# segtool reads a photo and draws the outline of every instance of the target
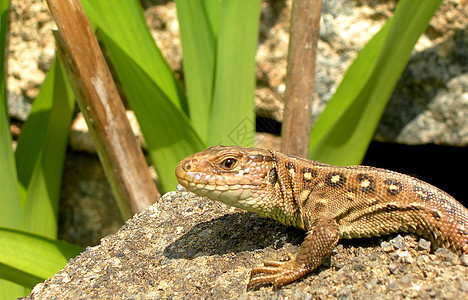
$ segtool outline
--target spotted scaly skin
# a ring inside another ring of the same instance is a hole
[[[307,235],[296,256],[289,254],[287,261],[266,261],[263,266],[252,269],[248,289],[261,284],[272,284],[277,287],[293,282],[318,267],[331,253],[339,239],[380,236],[396,232],[411,232],[431,240],[433,248],[442,247],[448,248],[459,254],[468,254],[468,210],[447,193],[427,183],[404,174],[377,168],[362,166],[340,167],[300,158],[270,150],[236,147],[215,146],[188,157],[180,162],[176,169],[176,175],[180,184],[194,193],[267,217],[277,220],[286,225],[291,225],[307,231]]]

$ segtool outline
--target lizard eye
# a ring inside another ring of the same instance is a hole
[[[236,164],[237,160],[233,158],[225,158],[227,159],[223,160],[221,164],[224,168],[229,169],[230,169]]]

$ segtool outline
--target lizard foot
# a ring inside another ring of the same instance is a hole
[[[257,267],[252,269],[250,274],[250,278],[249,282],[247,286],[247,290],[249,290],[255,286],[259,284],[272,284],[276,289],[281,286],[285,285],[294,281],[302,277],[307,274],[309,270],[306,264],[298,264],[293,254],[289,253],[288,256],[288,260],[282,261],[266,261],[263,266]]]

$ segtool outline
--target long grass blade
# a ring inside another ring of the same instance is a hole
[[[310,158],[329,163],[341,165],[359,164],[362,160],[391,94],[409,58],[413,47],[419,37],[425,29],[430,19],[440,5],[441,0],[403,0],[398,3],[394,15],[380,31],[377,35],[373,37],[360,53],[346,74],[336,93],[332,98],[312,130],[310,145]]]
[[[18,171],[19,188],[24,211],[24,223],[28,230],[51,237],[56,237],[58,208],[62,174],[69,131],[74,105],[74,96],[63,69],[57,57],[41,88],[39,95],[35,100],[30,114],[19,139],[17,149],[15,154]]]
[[[17,177],[16,166],[13,152],[7,112],[2,103],[2,108],[0,112],[1,116],[1,128],[0,135],[1,133],[0,152],[0,187],[3,196],[0,199],[0,225],[3,226],[22,227],[21,219],[22,221],[21,203],[17,185]]]
[[[8,226],[21,227],[21,209],[20,200],[17,187],[17,178],[15,162],[12,147],[12,141],[9,128],[9,122],[7,106],[6,75],[6,41],[8,26],[9,0],[0,0],[0,144],[0,189],[3,195],[0,199],[0,226]],[[0,299],[14,299],[27,295],[28,289],[8,281],[0,280]]]
[[[90,19],[96,25],[112,61],[127,98],[139,121],[152,160],[160,177],[160,183],[163,189],[167,191],[176,187],[177,182],[173,173],[176,165],[182,158],[192,153],[203,149],[205,145],[193,129],[187,116],[187,110],[186,101],[179,88],[178,83],[154,42],[146,25],[141,8],[136,1],[118,0],[116,1],[83,1],[83,5]]]
[[[189,114],[194,128],[199,134],[203,141],[207,140],[211,109],[211,101],[213,93],[213,86],[215,65],[216,49],[216,41],[215,34],[209,18],[208,12],[217,11],[210,6],[220,6],[216,2],[212,5],[207,5],[205,1],[176,0],[177,9],[182,45],[185,83],[188,97]],[[210,7],[207,11],[206,6]]]
[[[165,93],[159,89],[158,85],[130,57],[115,44],[111,38],[103,35],[103,40],[108,50],[128,100],[137,117],[147,144],[148,151],[158,173],[163,190],[168,191],[176,187],[177,181],[174,175],[174,171],[177,164],[181,159],[204,148],[204,144],[193,129],[187,116],[170,101],[166,97]]]
[[[205,1],[200,1],[203,3],[205,10],[211,29],[213,36],[214,36],[216,40],[219,34],[219,26],[223,0],[203,0]]]
[[[261,1],[257,0],[245,1],[225,0],[222,4],[217,51],[215,83],[214,94],[208,141],[209,145],[221,144],[230,145],[252,146],[255,129],[254,107],[255,71],[255,55],[257,44]]]
[[[95,1],[87,0],[83,0],[82,4],[91,22],[96,26],[98,30],[103,32],[117,44],[142,70],[144,70],[151,79],[158,84],[159,88],[175,106],[186,111],[186,101],[172,70],[171,70],[154,41],[148,28],[139,1],[133,0]]]
[[[21,227],[21,210],[20,199],[17,184],[17,177],[16,166],[12,146],[12,140],[10,132],[9,121],[7,106],[6,77],[6,39],[8,26],[8,21],[9,1],[4,0],[0,0],[0,77],[0,134],[1,138],[0,143],[0,189],[3,195],[0,199],[0,226],[4,226]]]

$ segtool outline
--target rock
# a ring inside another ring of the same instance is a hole
[[[400,235],[397,236],[397,237],[392,240],[392,243],[396,249],[406,250],[407,246],[405,241],[403,237]]]
[[[198,196],[182,189],[166,194],[153,205],[127,222],[116,234],[103,238],[98,246],[91,247],[75,258],[62,270],[44,282],[37,285],[26,299],[104,298],[165,298],[178,299],[193,298],[226,299],[230,298],[253,299],[335,299],[339,298],[354,299],[386,299],[444,297],[448,295],[454,299],[468,298],[468,268],[455,259],[448,265],[445,260],[448,255],[443,249],[430,260],[418,259],[427,253],[417,251],[418,240],[409,234],[404,237],[407,245],[406,251],[419,263],[399,262],[399,248],[387,254],[381,248],[378,239],[360,239],[341,241],[329,260],[315,271],[304,278],[275,291],[269,286],[247,292],[245,289],[250,269],[261,264],[264,260],[275,260],[285,258],[288,252],[295,253],[305,235],[302,231],[286,227],[273,220],[267,219]],[[391,261],[390,256],[396,256],[396,261]],[[283,240],[279,246],[277,240]]]
[[[92,154],[70,151],[67,156],[65,161],[63,179],[64,184],[61,191],[60,198],[58,238],[80,246],[84,248],[91,245],[95,245],[99,244],[100,239],[107,235],[115,233],[124,223],[101,164],[96,154]]]
[[[380,141],[393,141],[404,144],[424,144],[429,143],[444,144],[456,146],[468,146],[468,49],[466,45],[468,41],[468,30],[465,32],[461,31],[452,37],[456,46],[443,56],[437,49],[432,48],[413,54],[407,67],[401,77],[378,127],[376,133],[376,139]],[[464,49],[464,54],[457,53],[459,48]]]
[[[47,48],[43,50],[42,50],[40,55],[38,58],[38,68],[43,71],[46,72],[49,70],[52,64],[55,59],[55,52],[54,48]]]
[[[468,266],[468,254],[465,254],[460,257],[461,263],[464,266]]]
[[[31,110],[32,106],[31,102],[26,99],[23,95],[15,93],[16,92],[9,92],[7,96],[8,104],[8,113],[11,117],[21,121],[25,121],[27,118]]]
[[[386,241],[385,241],[381,243],[381,246],[384,252],[385,251],[387,253],[391,252],[395,249],[393,244],[390,243]]]
[[[460,146],[468,146],[468,86],[466,76],[468,68],[468,29],[468,7],[456,0],[444,1],[431,21],[428,29],[417,43],[407,67],[403,73],[384,113],[375,134],[375,141],[394,142],[413,145],[430,143]],[[312,106],[313,121],[317,119],[334,93],[346,70],[359,51],[393,13],[395,2],[387,1],[328,1],[323,3],[320,26],[320,39],[318,44],[315,85],[316,99]],[[260,36],[265,36],[260,43],[257,56],[257,74],[256,111],[258,115],[265,116],[281,121],[284,113],[283,101],[286,77],[286,63],[288,44],[290,1],[285,1],[281,5],[273,3],[263,9],[263,25]]]
[[[431,249],[431,242],[422,238],[421,238],[418,244],[418,248],[419,250],[423,250],[430,251]]]
[[[408,264],[412,264],[414,261],[414,260],[411,254],[407,251],[403,251],[399,253],[400,260]]]
[[[7,69],[8,73],[7,86],[9,93],[14,93],[23,95],[30,100],[34,99],[37,95],[45,77],[45,71],[49,68],[43,69],[38,65],[39,57],[48,49],[55,49],[55,42],[52,33],[55,23],[50,15],[46,2],[41,0],[24,0],[20,1],[11,1],[10,10],[9,42],[7,52]]]
[[[79,151],[91,153],[96,153],[96,149],[87,127],[87,125],[82,113],[78,113],[74,119],[71,126],[69,138],[69,144],[71,148],[76,151]]]

